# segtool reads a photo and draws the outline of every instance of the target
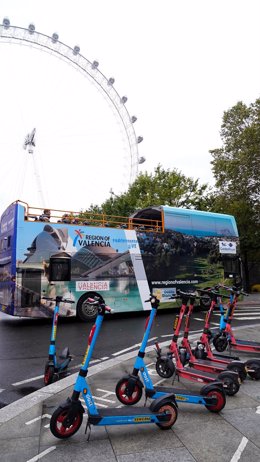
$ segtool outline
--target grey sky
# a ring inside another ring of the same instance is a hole
[[[39,32],[50,35],[57,31],[61,41],[70,46],[79,44],[83,55],[91,61],[98,60],[100,69],[106,76],[115,78],[115,87],[120,94],[128,97],[127,108],[130,114],[138,117],[135,127],[136,134],[145,137],[139,148],[139,154],[147,159],[139,170],[152,172],[159,162],[166,168],[176,168],[186,175],[198,178],[203,182],[213,182],[211,171],[209,150],[220,146],[219,133],[223,112],[241,100],[248,104],[259,97],[260,60],[259,55],[259,32],[260,2],[252,0],[159,0],[98,0],[94,1],[40,0],[0,0],[1,20],[7,16],[13,25],[25,27],[32,21]],[[4,43],[0,41],[1,72],[0,77],[2,89],[0,119],[1,132],[0,145],[2,172],[0,196],[0,212],[16,198],[28,201],[31,205],[40,206],[32,160],[22,147],[25,135],[36,126],[36,151],[42,188],[48,207],[78,210],[108,198],[110,187],[117,193],[127,188],[129,153],[125,133],[119,120],[102,96],[85,77],[63,61],[30,47]]]

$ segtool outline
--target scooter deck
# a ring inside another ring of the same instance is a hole
[[[238,360],[239,362],[240,358],[236,356],[227,355],[223,354],[216,354],[214,351],[214,356],[213,360],[218,359],[216,360],[220,359],[221,361],[221,359],[233,361],[234,360]]]
[[[206,372],[208,371],[213,373],[219,373],[225,370],[226,370],[226,366],[214,361],[215,360],[203,359],[198,359],[194,360],[190,360],[189,363],[190,366],[196,369],[203,370]]]
[[[246,345],[250,346],[257,347],[260,349],[260,342],[249,341],[238,339],[237,341],[236,339],[236,344],[241,345]]]
[[[156,386],[154,388],[156,392],[173,393],[176,395],[182,394],[187,396],[191,396],[198,395],[198,393],[189,391],[185,389],[183,389],[172,387]]]
[[[101,417],[105,417],[113,415],[114,416],[135,415],[148,415],[146,416],[154,415],[154,414],[153,410],[152,412],[149,407],[139,407],[133,406],[129,407],[125,406],[121,408],[116,408],[98,409],[99,414]]]
[[[211,372],[199,371],[197,372],[194,368],[186,366],[185,367],[176,369],[176,373],[184,378],[189,379],[202,383],[210,383],[214,381],[216,381],[216,374],[210,373]]]

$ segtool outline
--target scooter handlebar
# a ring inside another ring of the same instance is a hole
[[[159,300],[156,296],[151,294],[149,299],[148,299],[144,301],[145,303],[159,301]]]
[[[105,312],[113,313],[113,309],[107,305],[105,305],[104,301],[97,297],[93,298],[88,297],[87,301],[89,304],[101,306],[101,304],[103,305]]]
[[[42,296],[41,298],[45,300],[53,301],[57,302],[70,303],[72,304],[76,302],[74,300],[62,298],[61,296],[51,297]]]
[[[226,290],[236,294],[239,295],[249,296],[250,295],[242,290],[244,289],[240,289],[236,287],[231,287],[221,284],[220,284],[217,286]]]
[[[171,296],[169,299],[175,299],[184,297],[195,298],[202,298],[195,292],[185,292],[178,289],[177,288],[176,294]]]
[[[217,289],[217,286],[213,287],[215,288],[203,289],[198,289],[196,290],[202,294],[201,298],[203,298],[203,295],[208,295],[212,300],[215,297],[217,297],[229,299],[230,297],[226,295],[221,294],[217,291],[213,289]]]

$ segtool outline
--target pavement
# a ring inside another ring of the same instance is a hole
[[[94,462],[209,462],[238,462],[255,462],[260,460],[260,381],[254,381],[249,378],[242,384],[238,393],[232,397],[227,397],[227,404],[219,414],[210,413],[203,405],[178,403],[178,418],[171,430],[162,431],[155,425],[148,424],[101,427],[92,427],[89,442],[85,433],[87,417],[85,413],[82,426],[75,435],[65,440],[56,439],[49,430],[50,418],[55,408],[71,394],[76,375],[76,373],[33,393],[0,409],[0,462],[35,462],[39,460],[46,462],[78,462],[90,460]],[[137,351],[134,351],[89,367],[88,380],[98,408],[122,407],[115,394],[115,385],[121,377],[132,370]],[[160,379],[155,370],[156,354],[152,345],[146,351],[145,361],[154,384],[172,386],[172,379]],[[260,323],[236,329],[239,338],[260,342]],[[240,305],[254,307],[260,312],[260,294],[253,294]],[[200,385],[181,379],[179,383],[175,381],[174,386],[199,392]],[[254,356],[240,353],[240,359],[245,360]],[[199,334],[191,336],[194,342]],[[160,345],[167,347],[169,340]],[[139,404],[144,404],[144,397]]]

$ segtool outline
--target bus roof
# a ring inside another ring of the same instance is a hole
[[[157,219],[157,217],[162,214],[162,219],[165,230],[169,229],[189,235],[200,236],[238,237],[238,231],[235,219],[232,215],[189,209],[174,207],[164,205],[166,206],[153,206],[138,211],[131,216],[135,218]]]
[[[113,227],[160,232],[166,230],[170,230],[190,235],[201,236],[238,237],[238,232],[235,218],[231,215],[174,207],[166,205],[153,206],[138,210],[128,217],[115,216],[90,212],[66,212],[59,210],[45,209],[44,212],[48,212],[47,216],[41,215],[42,209],[31,207],[28,204],[21,201],[16,201],[7,208],[2,217],[15,205],[19,205],[23,207],[26,220],[31,221],[38,220],[42,221],[61,222],[69,224],[83,224],[88,226],[107,227]]]

